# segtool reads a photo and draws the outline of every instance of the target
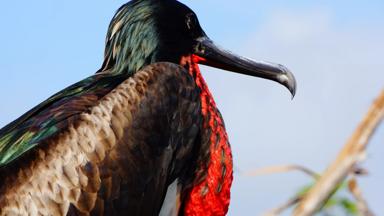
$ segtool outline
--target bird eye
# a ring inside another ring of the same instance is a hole
[[[186,24],[189,30],[190,30],[194,29],[197,25],[197,21],[198,23],[196,16],[194,14],[190,13],[191,14],[187,14],[186,17]]]

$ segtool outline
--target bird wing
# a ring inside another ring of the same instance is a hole
[[[8,152],[12,155],[0,170],[0,215],[15,214],[20,215],[31,214],[76,215],[89,213],[94,214],[117,215],[129,212],[129,215],[155,215],[159,213],[169,185],[177,179],[182,183],[192,172],[192,159],[197,151],[195,143],[199,141],[199,129],[201,125],[201,114],[199,91],[189,73],[179,66],[169,63],[156,63],[145,68],[129,78],[115,77],[107,74],[89,78],[95,81],[83,81],[52,97],[5,128],[1,130],[2,149],[16,149]],[[24,148],[21,152],[17,146]]]
[[[54,95],[0,130],[0,166],[6,165],[41,143],[45,140],[55,135],[75,121],[79,114],[87,110],[93,106],[104,96],[127,78],[120,75],[121,76],[115,76],[105,73],[103,74],[96,74],[68,87]]]

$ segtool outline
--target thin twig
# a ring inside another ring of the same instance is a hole
[[[356,165],[360,161],[364,155],[364,151],[372,134],[373,134],[378,125],[381,121],[384,115],[384,90],[382,90],[381,94],[373,104],[365,117],[350,139],[340,152],[336,159],[328,168],[323,175],[322,175],[314,186],[307,194],[294,211],[294,216],[307,216],[314,215],[315,212],[323,206],[326,201],[332,194],[332,193],[339,184],[344,181],[347,176]]]
[[[360,215],[365,216],[374,216],[368,205],[368,204],[364,198],[361,190],[359,186],[355,177],[354,177],[349,180],[348,185],[349,190],[354,197],[355,197]]]
[[[283,165],[279,166],[273,166],[259,169],[252,171],[251,171],[244,173],[244,175],[249,176],[254,176],[267,175],[271,174],[288,172],[293,171],[300,171],[315,179],[316,179],[320,176],[317,173],[306,167],[299,165]]]
[[[281,213],[289,208],[294,205],[298,203],[302,198],[302,196],[297,196],[290,199],[285,203],[280,206],[273,209],[263,214],[263,216],[276,216],[281,214]]]

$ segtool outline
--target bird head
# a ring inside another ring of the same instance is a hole
[[[133,0],[122,6],[117,12],[110,24],[106,40],[105,59],[101,71],[109,70],[115,73],[123,73],[132,74],[139,70],[143,67],[152,63],[165,61],[180,64],[182,58],[186,56],[190,56],[194,63],[207,65],[225,70],[252,76],[271,80],[279,83],[285,86],[291,93],[294,97],[296,90],[296,82],[292,73],[283,65],[265,62],[251,60],[232,53],[217,46],[205,33],[201,27],[195,13],[189,8],[183,4],[175,0]]]

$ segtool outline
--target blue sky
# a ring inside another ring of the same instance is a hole
[[[373,99],[384,86],[384,52],[384,2],[378,0],[364,1],[299,1],[254,0],[234,1],[212,0],[208,1],[184,0],[197,14],[204,29],[213,40],[236,53],[260,60],[266,60],[284,64],[295,73],[299,86],[296,98],[292,101],[284,88],[268,81],[202,67],[203,72],[223,114],[231,142],[237,170],[247,170],[273,165],[296,163],[321,171],[330,163],[365,113]],[[64,1],[43,0],[39,1],[0,1],[0,94],[0,127],[13,120],[57,91],[95,72],[102,63],[105,33],[110,20],[116,9],[126,1]],[[245,177],[237,173],[235,177],[230,215],[257,215],[285,201],[301,186],[310,181],[299,173],[282,174],[253,178]],[[377,215],[384,214],[382,202],[384,175],[382,169],[384,150],[384,127],[380,126],[370,145],[367,159],[363,166],[369,169],[371,175],[360,179],[366,197]]]

